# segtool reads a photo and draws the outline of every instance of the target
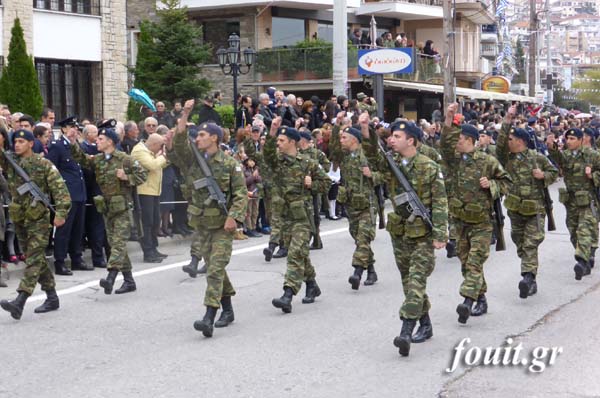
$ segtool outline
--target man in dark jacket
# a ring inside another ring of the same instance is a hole
[[[213,103],[213,98],[210,96],[206,96],[204,99],[204,103],[201,107],[198,114],[199,115],[198,124],[201,124],[207,122],[213,122],[221,127],[222,123],[221,118],[218,112],[214,110]]]

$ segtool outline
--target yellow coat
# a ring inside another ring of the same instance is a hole
[[[148,177],[145,183],[142,184],[137,187],[137,192],[139,195],[160,196],[161,192],[163,168],[167,166],[167,161],[165,157],[161,155],[162,156],[157,157],[146,147],[145,143],[141,142],[135,145],[130,155],[141,164],[148,172]]]

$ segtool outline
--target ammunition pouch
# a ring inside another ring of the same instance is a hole
[[[589,206],[591,202],[590,193],[587,191],[578,191],[574,193],[575,202],[576,206],[581,207],[585,207]]]
[[[185,200],[189,202],[191,199],[192,195],[192,191],[187,183],[183,183],[181,185],[180,183],[180,188],[182,195]]]
[[[11,202],[8,206],[9,215],[12,222],[15,223],[20,223],[24,221],[25,217],[25,212],[23,206],[23,205],[13,202]]]
[[[536,200],[529,200],[526,199],[522,200],[521,205],[519,211],[520,214],[526,216],[533,216],[537,214],[538,214],[538,204]]]
[[[368,196],[363,193],[353,193],[351,196],[350,202],[349,204],[352,209],[357,210],[362,210],[366,209],[370,206],[370,202]]]
[[[563,204],[567,204],[569,201],[569,193],[566,188],[562,187],[560,187],[559,190],[559,202]]]
[[[386,229],[391,235],[396,237],[404,235],[404,224],[402,221],[402,217],[395,212],[387,213],[387,218]]]
[[[404,227],[404,233],[406,237],[411,238],[420,238],[428,234],[428,229],[425,223],[421,217],[417,217],[411,222],[407,221]]]
[[[456,218],[460,218],[461,212],[462,212],[463,202],[458,199],[454,197],[450,198],[449,197],[448,204],[449,213],[452,217]]]
[[[115,214],[123,212],[129,210],[128,203],[125,197],[120,195],[116,195],[116,196],[111,197],[108,204],[108,212],[112,214]]]
[[[272,211],[281,213],[283,210],[285,203],[284,199],[281,196],[277,195],[273,195],[271,201],[271,203]]]
[[[97,211],[102,214],[106,213],[107,209],[106,202],[104,197],[100,195],[98,195],[93,197],[93,201]]]
[[[202,215],[199,217],[199,221],[200,225],[208,229],[219,229],[223,228],[227,217],[228,216],[224,215],[220,208],[210,207],[203,209]]]
[[[504,205],[507,210],[514,212],[518,212],[520,208],[521,204],[521,198],[513,194],[508,194],[505,199],[504,201]]]
[[[348,198],[348,193],[346,187],[342,185],[340,185],[338,189],[337,201],[341,204],[345,204],[347,202]]]
[[[451,216],[456,218],[467,223],[474,224],[480,223],[489,220],[489,212],[485,207],[478,203],[469,203],[465,204],[457,198],[451,198],[449,201],[449,212]]]
[[[405,219],[409,219],[412,214],[410,210],[409,212],[408,198],[408,194],[406,193],[401,193],[403,194],[396,195],[392,200],[395,206],[396,211],[400,214],[401,217]]]
[[[302,220],[306,220],[308,216],[305,207],[304,201],[294,201],[289,203],[288,208],[288,215],[290,220],[298,221]]]

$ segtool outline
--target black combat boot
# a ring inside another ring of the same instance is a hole
[[[119,271],[115,269],[110,269],[106,278],[104,278],[100,279],[99,285],[104,289],[105,294],[111,294],[112,292],[113,287],[114,283]]]
[[[534,276],[532,273],[528,272],[523,275],[523,279],[519,282],[519,297],[523,299],[527,298],[531,289],[532,285],[533,282],[534,284]]]
[[[284,246],[280,245],[279,250],[271,257],[276,258],[283,258],[287,257],[288,253],[288,250]]]
[[[279,298],[274,298],[272,301],[273,306],[281,309],[285,313],[292,313],[292,301],[294,294],[292,288],[285,286],[284,289],[284,294]]]
[[[408,356],[409,354],[412,335],[414,329],[416,325],[416,320],[410,319],[403,319],[401,331],[399,336],[395,337],[394,342],[394,346],[399,347],[399,352],[401,356]]]
[[[231,296],[225,296],[221,298],[221,304],[222,310],[219,319],[215,322],[214,327],[219,328],[227,326],[234,321],[234,313],[231,301]]]
[[[53,288],[46,291],[47,298],[43,304],[34,309],[34,313],[44,313],[52,311],[59,309],[59,299],[55,289]]]
[[[136,291],[136,284],[133,278],[132,272],[130,271],[123,271],[123,276],[124,280],[123,283],[120,288],[115,291],[115,294],[122,294]]]
[[[310,250],[318,250],[323,249],[323,244],[319,234],[315,234],[313,237],[313,241],[310,247]]]
[[[192,255],[190,264],[186,265],[182,267],[183,272],[187,273],[190,277],[195,278],[197,277],[198,271],[198,266],[200,259],[196,256]]]
[[[536,294],[537,292],[537,285],[536,276],[537,275],[533,274],[533,279],[530,285],[530,290],[529,288],[528,296],[531,296]]]
[[[66,267],[64,263],[59,263],[55,262],[55,273],[56,275],[69,276],[73,275],[72,271],[68,268]]]
[[[306,283],[306,294],[302,301],[305,304],[314,303],[316,297],[320,296],[321,295],[321,291],[318,285],[315,280],[307,280]]]
[[[482,294],[478,297],[476,305],[472,308],[471,313],[472,316],[480,316],[487,313],[488,307],[486,298],[484,294]]]
[[[168,255],[160,252],[155,248],[153,250],[153,254],[158,257],[161,258],[165,259],[168,258]]]
[[[0,303],[0,307],[11,314],[12,318],[18,320],[21,318],[23,309],[28,298],[29,294],[21,291],[18,295],[13,301],[1,300]]]
[[[433,336],[432,325],[428,312],[419,319],[419,327],[416,332],[412,337],[412,343],[421,343],[429,339]]]
[[[212,337],[213,333],[214,321],[218,308],[206,306],[206,312],[202,320],[196,321],[194,323],[194,328],[198,331],[202,332],[205,337]]]
[[[474,302],[474,300],[468,297],[464,298],[464,302],[458,305],[456,311],[459,315],[458,322],[463,324],[467,324],[466,323],[468,319],[471,314],[472,306]]]
[[[273,256],[273,253],[278,245],[275,243],[269,242],[268,247],[263,250],[263,253],[265,257],[265,261],[268,262],[270,262]]]
[[[456,245],[456,240],[452,239],[450,240],[449,240],[446,246],[447,256],[447,258],[452,258],[457,256]]]
[[[378,278],[373,265],[369,265],[367,269],[367,277],[363,284],[366,286],[370,286],[377,282]]]
[[[595,264],[595,253],[597,249],[598,248],[591,248],[591,252],[588,263],[590,269],[593,269]]]
[[[578,257],[575,258],[577,262],[574,267],[575,277],[576,280],[581,280],[582,278],[585,274],[587,270],[587,264],[582,258]]]
[[[361,266],[356,266],[355,264],[354,269],[354,274],[349,277],[348,282],[350,283],[353,290],[358,290],[360,285],[360,281],[364,270]]]

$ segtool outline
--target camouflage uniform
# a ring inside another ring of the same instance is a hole
[[[361,101],[357,104],[360,113],[368,112],[370,117],[372,118],[376,116],[377,116],[377,103],[373,100],[371,104],[372,105],[369,105]]]
[[[24,183],[4,158],[4,153],[0,151],[0,165],[6,172],[8,185],[13,202],[9,205],[9,215],[16,228],[16,234],[22,249],[26,255],[26,268],[17,291],[31,295],[35,289],[36,283],[40,283],[43,291],[55,290],[55,280],[45,256],[45,248],[48,242],[48,230],[50,226],[50,211],[39,201],[32,207],[32,197],[28,192],[20,196],[16,189]],[[25,158],[13,157],[28,175],[33,182],[45,193],[51,197],[56,211],[55,218],[66,219],[71,203],[70,194],[62,177],[56,167],[48,160],[37,153]]]
[[[315,231],[313,234],[313,248],[322,248],[322,242],[320,236],[320,216],[321,198],[321,194],[317,193],[312,193],[313,212],[313,216]],[[303,150],[297,151],[302,155],[316,162],[327,172],[330,170],[331,163],[325,154],[325,153],[314,147],[310,147]]]
[[[196,250],[205,261],[207,268],[207,286],[205,294],[204,305],[208,307],[220,308],[222,298],[234,296],[235,292],[225,269],[230,260],[232,249],[233,233],[224,230],[225,222],[228,216],[243,224],[246,213],[248,200],[245,182],[240,163],[220,150],[206,160],[221,190],[225,195],[227,202],[228,215],[225,214],[216,201],[209,199],[208,188],[192,189],[188,213],[190,217],[190,224],[195,231],[192,241],[192,253]],[[176,133],[173,139],[173,149],[178,162],[188,165],[188,171],[185,176],[188,187],[193,187],[194,181],[205,177],[195,159],[189,142],[187,133]]]
[[[394,205],[394,212],[387,214],[388,222],[386,228],[390,234],[396,263],[401,275],[405,299],[399,311],[400,318],[404,320],[417,320],[429,312],[431,306],[426,290],[427,279],[433,271],[435,264],[433,241],[445,242],[448,238],[447,234],[448,212],[446,194],[441,167],[435,162],[418,151],[417,155],[410,159],[404,159],[396,157],[398,166],[405,175],[425,207],[430,210],[433,229],[429,230],[422,218],[415,218],[413,222],[408,221],[407,210],[401,206]],[[378,151],[374,135],[370,133],[370,140],[362,145],[372,164],[376,164],[379,169],[386,170],[386,179],[392,197],[402,193],[402,187],[390,171],[388,163]]]
[[[427,157],[432,160],[438,164],[442,164],[442,158],[439,152],[434,148],[428,145],[426,145],[422,143],[420,143],[417,149],[419,153]]]
[[[534,150],[527,149],[520,153],[509,153],[508,142],[511,126],[504,123],[497,139],[497,158],[509,174],[513,183],[503,203],[511,220],[511,237],[517,248],[517,253],[521,261],[521,276],[530,273],[537,275],[538,265],[538,247],[543,242],[545,235],[545,214],[543,190],[554,182],[559,173],[546,157]],[[533,177],[532,171],[538,168],[544,172],[544,180],[538,180]]]
[[[383,182],[381,173],[372,170],[372,177],[368,178],[363,175],[362,167],[370,165],[361,147],[354,152],[349,153],[343,151],[340,145],[340,127],[336,125],[333,129],[329,145],[331,159],[335,163],[339,164],[341,172],[341,181],[338,193],[337,201],[346,206],[349,223],[349,231],[355,243],[355,247],[351,266],[360,267],[366,270],[369,266],[373,266],[375,262],[374,254],[371,248],[371,243],[375,238],[375,219],[374,186]]]
[[[497,145],[491,144],[490,144],[484,148],[482,147],[478,147],[477,149],[482,152],[497,158]]]
[[[70,149],[74,159],[84,167],[95,171],[96,180],[102,192],[102,196],[93,197],[98,210],[104,217],[108,242],[111,248],[110,255],[107,266],[107,271],[116,270],[124,273],[132,270],[131,262],[128,256],[126,244],[130,236],[131,224],[129,213],[133,206],[132,193],[133,187],[143,183],[147,177],[147,172],[138,162],[122,151],[116,150],[111,154],[101,154],[93,156],[85,154],[78,144],[73,144]],[[128,177],[127,181],[120,180],[116,175],[117,169],[123,169]]]
[[[574,151],[568,149],[560,151],[555,147],[549,149],[550,156],[563,172],[566,188],[559,188],[559,201],[564,204],[567,212],[566,222],[570,235],[571,242],[575,249],[575,258],[587,263],[590,259],[592,248],[597,245],[597,218],[598,206],[597,187],[600,187],[600,154],[589,147],[583,147]],[[588,165],[592,170],[592,179],[588,179],[584,171]]]
[[[507,191],[510,183],[509,175],[495,158],[480,151],[461,154],[457,153],[455,149],[461,132],[460,128],[450,128],[444,126],[441,139],[441,149],[443,158],[447,165],[453,186],[452,191],[455,195],[448,202],[449,212],[456,221],[458,242],[457,252],[461,263],[461,269],[464,279],[460,289],[461,296],[475,300],[486,293],[487,287],[483,271],[483,266],[489,255],[493,226],[491,218],[491,212],[494,199],[498,198]],[[479,180],[486,176],[490,183],[490,189],[481,189]]]
[[[311,196],[312,192],[326,193],[331,185],[331,181],[325,172],[318,163],[299,154],[295,158],[277,152],[275,138],[268,135],[263,153],[265,161],[273,171],[275,180],[280,181],[281,191],[284,207],[282,214],[283,222],[283,228],[287,231],[285,244],[288,248],[287,267],[284,286],[292,289],[294,295],[298,293],[303,281],[314,281],[316,274],[309,257],[309,245],[310,235],[313,230],[312,222],[312,200]],[[310,190],[305,187],[303,179],[309,175],[312,179],[312,186]]]

